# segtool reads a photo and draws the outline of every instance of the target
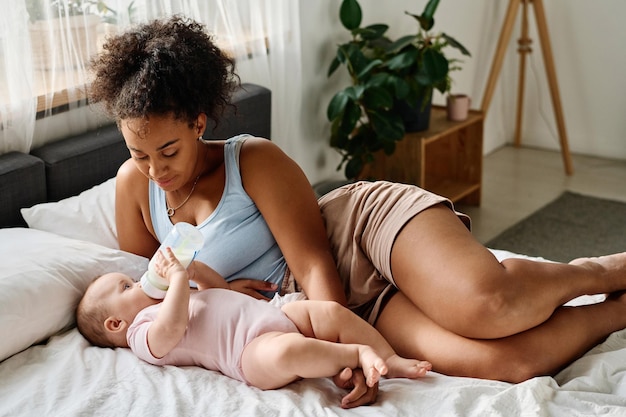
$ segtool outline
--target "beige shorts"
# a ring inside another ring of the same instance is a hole
[[[331,247],[348,302],[348,307],[371,324],[375,323],[383,303],[396,288],[391,269],[391,250],[397,236],[406,223],[423,210],[442,203],[454,209],[451,200],[411,185],[383,181],[369,182],[363,181],[341,187],[319,198],[319,204],[325,223]],[[458,212],[457,214],[469,228],[469,217]]]

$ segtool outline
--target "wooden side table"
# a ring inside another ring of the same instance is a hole
[[[412,184],[449,198],[453,201],[471,205],[480,205],[482,174],[483,121],[485,115],[480,111],[471,111],[467,119],[461,122],[454,122],[447,120],[445,106],[432,106],[429,130],[409,133],[396,145],[396,151],[390,157],[382,152],[376,154],[374,162],[366,167],[361,177],[362,179],[372,178]]]

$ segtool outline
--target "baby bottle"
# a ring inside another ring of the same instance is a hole
[[[180,262],[183,267],[187,268],[194,258],[197,252],[202,246],[204,241],[204,237],[198,229],[189,223],[180,222],[175,224],[170,232],[162,243],[157,252],[163,250],[168,247],[172,248],[173,253]],[[158,275],[155,269],[155,254],[149,262],[148,269],[141,278],[140,282],[143,290],[150,297],[156,299],[163,299],[169,287],[169,282],[164,278]]]

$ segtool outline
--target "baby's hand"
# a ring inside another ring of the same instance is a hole
[[[188,280],[188,273],[176,257],[169,246],[162,251],[158,251],[155,258],[155,268],[157,273],[171,282],[174,277],[178,274],[182,274],[185,280]]]

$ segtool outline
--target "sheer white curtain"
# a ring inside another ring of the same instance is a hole
[[[299,114],[301,90],[299,2],[291,0],[0,0],[2,11],[0,15],[0,154],[13,150],[27,152],[33,147],[70,133],[79,133],[101,122],[93,111],[85,111],[84,91],[89,82],[88,58],[98,51],[103,39],[110,33],[123,30],[131,24],[176,14],[181,14],[202,22],[214,33],[219,44],[233,53],[237,60],[237,70],[243,82],[254,82],[272,89],[272,139],[289,153],[290,139],[297,132],[296,125]]]
[[[36,99],[33,94],[32,65],[29,54],[23,54],[31,48],[27,36],[28,20],[24,3],[19,3],[13,8],[4,3],[0,15],[0,154],[14,150],[28,152],[32,142],[36,109]]]

